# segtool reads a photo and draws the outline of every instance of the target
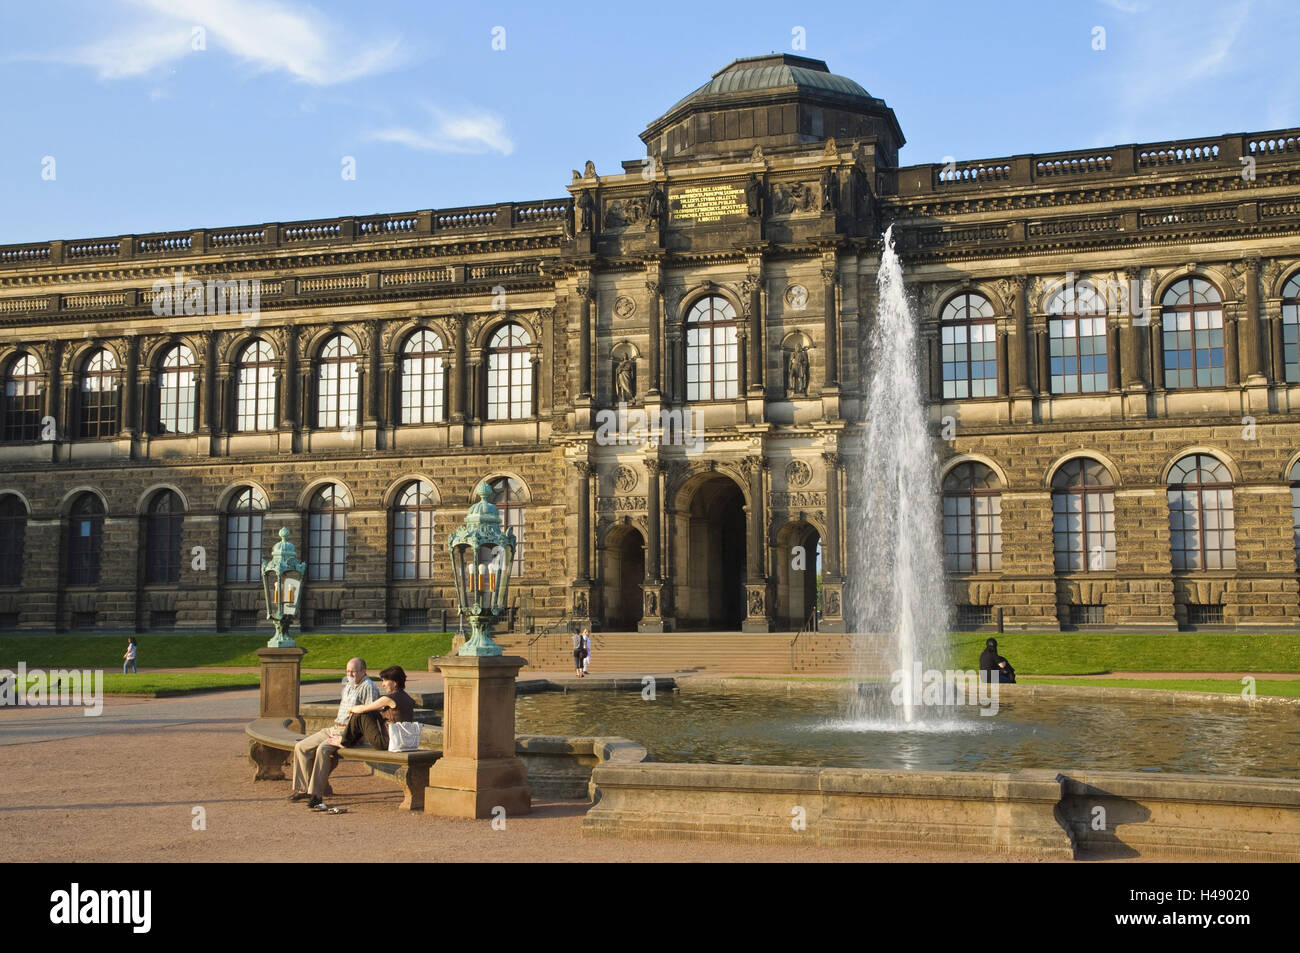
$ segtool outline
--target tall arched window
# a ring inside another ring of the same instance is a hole
[[[943,395],[946,400],[997,396],[996,322],[993,306],[987,298],[978,293],[962,293],[945,304],[940,324]]]
[[[81,377],[80,436],[84,438],[95,438],[115,436],[119,432],[118,379],[116,359],[108,349],[101,349],[92,354],[85,363]]]
[[[235,494],[229,507],[226,519],[226,543],[225,556],[226,578],[227,582],[255,582],[260,580],[262,549],[263,524],[267,503],[261,491],[254,487],[244,487]]]
[[[25,504],[18,496],[11,494],[0,499],[0,586],[17,586],[21,585],[25,545],[25,532],[28,514]]]
[[[1065,462],[1052,477],[1053,528],[1056,572],[1070,572],[1114,570],[1115,564],[1114,486],[1110,472],[1097,460],[1086,458],[1078,458]]]
[[[195,430],[196,396],[196,367],[193,353],[187,345],[178,345],[168,350],[164,356],[159,370],[158,389],[159,422],[157,431],[161,434],[189,434]]]
[[[152,584],[179,583],[180,573],[184,508],[180,497],[172,490],[162,490],[155,494],[150,501],[147,509],[146,550],[146,582]]]
[[[1001,546],[1000,483],[995,473],[983,463],[967,462],[954,467],[943,479],[943,524],[946,570],[956,573],[987,572],[1001,570]]]
[[[269,343],[261,339],[250,342],[240,354],[237,383],[236,430],[242,432],[266,431],[275,429],[275,353]]]
[[[309,508],[309,528],[308,571],[313,581],[342,581],[345,575],[347,544],[347,515],[350,504],[348,494],[341,486],[330,484],[318,489],[312,497]]]
[[[1211,570],[1235,568],[1235,529],[1232,481],[1228,468],[1213,456],[1202,454],[1193,454],[1179,459],[1170,472],[1168,494],[1170,521],[1172,566],[1174,570]]]
[[[1108,385],[1106,302],[1089,282],[1066,285],[1054,293],[1047,304],[1051,393],[1058,394],[1106,392]]]
[[[488,347],[488,379],[487,386],[488,420],[497,420],[526,418],[532,415],[533,379],[530,350],[531,340],[526,330],[518,324],[508,323],[497,329],[493,334]]]
[[[104,507],[98,496],[92,493],[83,493],[74,502],[70,512],[67,547],[68,557],[68,585],[97,585],[100,580]]]
[[[719,296],[707,296],[694,304],[686,316],[686,399],[704,401],[736,398],[739,393],[739,360],[738,329],[735,309],[729,301]]]
[[[404,345],[401,366],[401,424],[426,424],[444,420],[444,368],[442,355],[443,345],[438,335],[430,330],[420,330],[410,336]]]
[[[399,494],[393,514],[393,579],[398,580],[426,580],[432,578],[434,562],[434,526],[435,506],[432,486],[426,482],[416,480],[406,485]]]
[[[320,428],[337,428],[356,427],[358,422],[358,374],[356,345],[348,336],[340,334],[329,339],[322,348],[317,363],[317,405],[316,426]]]
[[[527,493],[522,483],[512,477],[501,477],[488,481],[493,493],[490,501],[500,509],[502,520],[502,528],[513,530],[516,538],[516,547],[512,570],[512,574],[518,576],[524,572],[524,546]]]
[[[1300,273],[1291,278],[1283,288],[1282,297],[1282,324],[1284,375],[1287,383],[1300,383]]]
[[[1289,476],[1291,487],[1293,523],[1293,537],[1298,569],[1300,566],[1300,461],[1291,468]]]
[[[1163,295],[1161,312],[1166,388],[1222,387],[1225,383],[1224,340],[1222,298],[1217,288],[1207,280],[1200,278],[1185,278],[1174,283]]]
[[[21,354],[11,363],[5,380],[4,441],[26,441],[39,439],[41,427],[43,382],[40,363],[33,354]]]

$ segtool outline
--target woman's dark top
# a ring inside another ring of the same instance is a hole
[[[981,673],[981,679],[987,681],[992,679],[982,673],[987,672],[997,672],[1000,657],[996,651],[991,649],[986,648],[981,654],[979,660],[979,669]]]
[[[380,710],[380,714],[385,723],[402,722],[409,722],[414,720],[415,700],[403,690],[399,689],[391,693],[387,693],[379,697],[391,698],[396,703],[396,707],[386,707]]]

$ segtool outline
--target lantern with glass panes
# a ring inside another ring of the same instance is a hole
[[[492,621],[507,610],[509,581],[517,542],[512,530],[503,529],[500,511],[490,500],[493,491],[485,481],[475,488],[480,500],[469,508],[465,521],[450,537],[448,543],[456,589],[457,609],[462,618],[469,617],[472,637],[457,651],[459,656],[499,656],[503,650],[491,638]]]
[[[271,559],[261,561],[261,572],[267,607],[267,618],[273,621],[276,635],[268,642],[268,647],[292,647],[296,643],[286,632],[298,614],[303,579],[308,564],[298,559],[294,545],[289,540],[289,530],[282,527],[279,531],[279,541],[273,546]]]

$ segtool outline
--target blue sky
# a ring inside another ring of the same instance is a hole
[[[1300,5],[1291,0],[1010,2],[780,3],[492,4],[301,2],[297,0],[46,0],[0,7],[0,82],[5,90],[0,158],[0,244],[481,204],[561,195],[571,170],[591,158],[603,174],[645,153],[636,135],[652,120],[734,58],[781,50],[820,58],[893,106],[908,141],[900,159],[905,165],[1300,126]],[[355,158],[355,179],[342,177],[344,156]],[[800,28],[806,49],[793,49]]]

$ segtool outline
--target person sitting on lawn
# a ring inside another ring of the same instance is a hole
[[[985,682],[1010,683],[1015,683],[1015,672],[1007,659],[999,655],[997,649],[997,641],[992,638],[987,638],[985,650],[980,655],[979,664],[980,680]]]

